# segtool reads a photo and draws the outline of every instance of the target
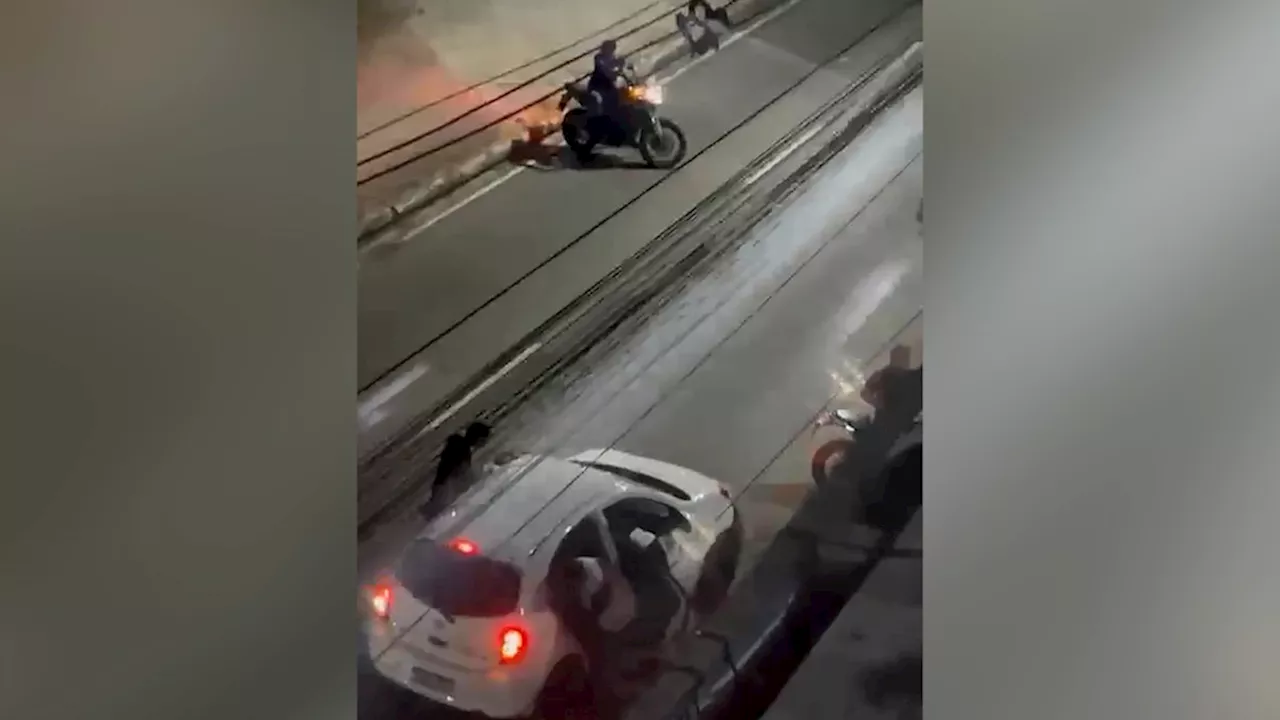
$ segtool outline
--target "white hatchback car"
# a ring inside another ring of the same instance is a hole
[[[634,612],[623,632],[646,643],[660,642],[721,603],[736,573],[742,542],[741,524],[727,489],[715,480],[682,467],[613,450],[593,450],[566,459],[520,456],[486,477],[408,545],[393,569],[370,591],[366,632],[370,658],[379,675],[437,703],[498,718],[561,714],[555,704],[585,683],[587,659],[549,603],[549,570],[564,558],[591,555],[594,547],[625,577],[634,597]],[[633,562],[618,562],[620,550]]]

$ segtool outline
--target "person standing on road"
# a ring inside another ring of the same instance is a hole
[[[429,519],[441,508],[448,504],[459,479],[471,470],[474,451],[483,445],[489,438],[491,431],[489,426],[480,422],[472,422],[463,434],[453,433],[446,440],[437,465],[429,498],[419,509],[420,513]]]

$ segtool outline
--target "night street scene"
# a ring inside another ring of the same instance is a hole
[[[357,194],[359,210],[358,497],[359,718],[833,719],[922,717],[923,39],[921,3],[892,0],[359,0]]]

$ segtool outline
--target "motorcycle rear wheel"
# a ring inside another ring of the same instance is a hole
[[[817,486],[823,486],[829,479],[827,466],[833,456],[850,448],[853,440],[845,439],[836,439],[824,443],[815,450],[811,458],[810,465],[811,476]]]
[[[567,147],[580,159],[589,158],[597,142],[592,136],[588,126],[590,117],[587,111],[581,108],[576,108],[566,113],[562,120],[561,127],[561,134]]]

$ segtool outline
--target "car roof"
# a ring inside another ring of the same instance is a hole
[[[432,522],[424,533],[439,541],[463,538],[475,544],[481,554],[522,565],[529,554],[581,507],[625,490],[625,485],[607,473],[584,467],[560,458],[526,455],[518,458],[484,477],[443,516]]]
[[[656,496],[681,507],[695,504],[708,495],[718,494],[718,483],[687,468],[616,450],[586,450],[567,459],[540,455],[522,455],[490,472],[424,533],[441,543],[460,538],[473,542],[481,554],[525,568],[529,558],[552,534],[568,531],[585,506],[593,506],[623,495]]]

